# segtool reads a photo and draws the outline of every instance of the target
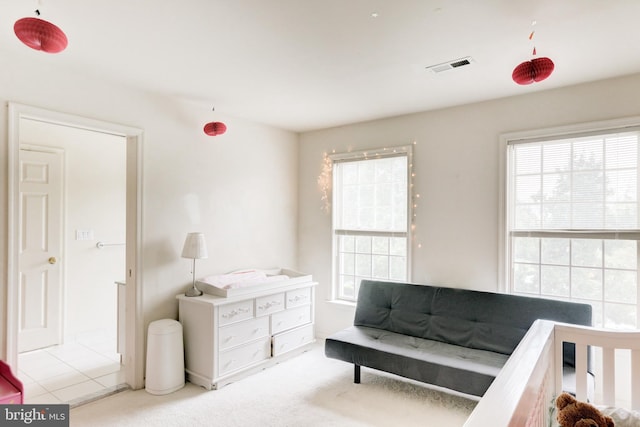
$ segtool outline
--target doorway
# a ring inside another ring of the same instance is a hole
[[[125,322],[125,353],[122,358],[125,368],[125,381],[132,388],[137,389],[143,387],[143,333],[140,289],[138,285],[141,281],[141,273],[137,267],[140,258],[141,206],[141,157],[142,131],[134,128],[12,103],[9,103],[9,159],[8,266],[7,313],[6,345],[8,362],[17,372],[19,345],[18,334],[20,322],[18,305],[19,299],[19,272],[18,268],[20,251],[19,241],[19,169],[21,134],[20,122],[25,119],[55,125],[116,136],[126,141],[126,213],[125,217],[126,231],[124,239],[125,255],[125,265],[120,277],[113,278],[125,284],[125,302],[127,306]],[[79,230],[84,233],[91,230]]]
[[[22,118],[20,122],[20,212],[19,222],[21,238],[19,261],[21,284],[19,351],[24,352],[58,344],[90,340],[92,335],[101,335],[106,348],[108,337],[112,337],[114,354],[117,334],[117,282],[124,281],[125,272],[126,204],[126,137]]]

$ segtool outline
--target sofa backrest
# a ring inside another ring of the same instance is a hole
[[[363,280],[360,286],[354,322],[355,326],[366,326],[467,347],[510,355],[536,319],[543,319],[588,326],[592,325],[592,307],[586,304],[471,290],[423,285]],[[573,351],[565,349],[565,362],[573,365]]]

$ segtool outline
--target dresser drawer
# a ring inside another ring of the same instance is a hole
[[[256,298],[256,317],[261,316],[267,315],[273,313],[284,310],[285,306],[285,293],[280,293],[278,294],[268,295],[268,296]]]
[[[271,341],[267,336],[267,338],[226,351],[220,352],[219,365],[218,369],[220,376],[224,375],[267,359],[271,357]]]
[[[311,288],[303,288],[286,292],[286,307],[289,308],[296,307],[309,304],[311,303]]]
[[[272,315],[271,333],[274,334],[303,325],[311,322],[311,306],[303,306],[280,312]]]
[[[273,355],[274,357],[314,341],[314,328],[313,324],[310,324],[273,336]]]
[[[253,299],[220,306],[219,311],[219,322],[221,326],[232,323],[252,318],[254,317],[253,309]]]
[[[268,337],[269,335],[269,321],[268,317],[261,317],[248,320],[219,328],[219,346],[221,350],[223,350],[237,346],[259,338]]]

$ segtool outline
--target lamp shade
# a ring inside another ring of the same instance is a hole
[[[512,73],[512,78],[517,84],[526,85],[536,82],[540,82],[550,76],[554,69],[554,63],[550,58],[544,57],[531,59],[533,60],[523,62],[517,66],[515,68]]]
[[[66,36],[60,28],[53,24],[40,18],[26,17],[15,22],[14,27],[14,31],[17,37],[26,45],[31,48],[49,53],[57,53],[62,51],[67,47],[68,41]]]
[[[192,233],[188,233],[186,237],[182,253],[182,258],[197,259],[201,259],[208,258],[208,254],[205,239],[204,234],[199,232]]]
[[[209,122],[211,123],[207,123],[204,127],[204,131],[206,135],[213,136],[220,135],[226,132],[227,128],[225,124],[221,122]]]

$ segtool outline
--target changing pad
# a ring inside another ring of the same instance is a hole
[[[225,274],[209,276],[197,280],[199,289],[208,294],[225,297],[229,297],[297,283],[302,283],[311,281],[311,275],[301,273],[287,269],[244,269]]]

